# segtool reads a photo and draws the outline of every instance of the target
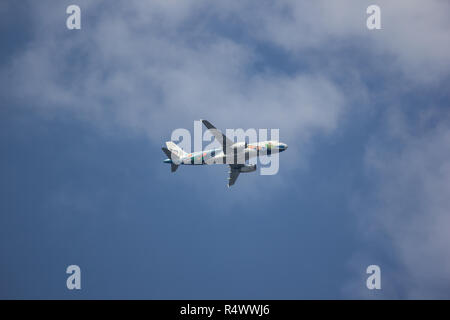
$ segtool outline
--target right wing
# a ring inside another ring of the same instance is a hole
[[[209,121],[205,120],[201,120],[202,122],[206,127],[214,136],[218,142],[222,145],[222,147],[224,154],[225,154],[229,153],[227,151],[231,150],[231,146],[235,143],[228,138],[222,132],[212,125]]]
[[[228,184],[228,188],[229,187],[233,185],[234,185],[240,173],[240,167],[243,165],[229,165],[230,167],[229,175],[230,173],[230,175],[228,179],[229,180]]]

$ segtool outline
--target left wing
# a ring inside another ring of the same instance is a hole
[[[230,169],[229,173],[230,175],[228,179],[229,180],[228,184],[228,188],[229,187],[233,185],[234,185],[240,173],[240,168],[244,165],[235,165],[231,164],[233,165],[229,165]]]
[[[202,122],[206,127],[214,136],[218,142],[222,145],[222,147],[224,154],[225,154],[229,153],[226,151],[230,151],[232,146],[235,143],[228,138],[222,132],[212,125],[209,121],[205,120],[201,120]]]

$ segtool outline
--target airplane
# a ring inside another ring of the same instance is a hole
[[[227,164],[230,168],[228,182],[228,187],[234,185],[240,173],[246,173],[256,171],[256,164],[250,165],[245,163],[248,159],[263,155],[269,155],[284,151],[288,148],[287,144],[272,140],[254,143],[240,142],[234,142],[227,137],[207,120],[201,120],[207,129],[213,134],[215,138],[223,147],[198,152],[188,153],[171,141],[166,142],[167,147],[163,147],[162,150],[168,158],[162,162],[171,164],[171,172],[175,172],[180,165],[200,165]]]

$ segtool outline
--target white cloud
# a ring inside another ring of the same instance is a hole
[[[447,14],[450,10],[450,3],[446,1],[429,1],[425,3],[419,0],[407,1],[377,1],[376,3],[381,9],[382,30],[369,31],[366,27],[366,8],[374,1],[355,1],[349,0],[329,2],[325,0],[312,3],[292,0],[292,1],[278,1],[271,5],[258,7],[255,14],[249,15],[247,10],[241,13],[243,20],[249,16],[254,34],[262,40],[274,43],[294,53],[301,52],[306,49],[313,49],[332,50],[343,43],[364,53],[372,53],[379,57],[379,65],[389,65],[395,70],[401,71],[408,80],[419,83],[426,83],[437,81],[448,74],[450,67],[450,41],[448,41],[448,32],[450,25]]]
[[[376,134],[367,150],[366,162],[368,176],[375,185],[375,192],[367,196],[357,211],[361,229],[368,235],[369,241],[379,241],[385,237],[385,249],[393,255],[392,264],[384,269],[390,278],[384,280],[384,287],[389,289],[385,292],[387,297],[416,298],[448,298],[450,293],[450,236],[448,229],[450,222],[450,138],[450,119],[448,113],[434,109],[424,112],[413,126],[403,113],[397,109],[387,115],[389,120],[384,134]],[[365,253],[373,259],[355,259],[359,261],[377,261],[377,254]],[[367,296],[366,290],[361,290],[362,296]]]
[[[168,135],[175,124],[187,124],[182,119],[189,119],[189,126],[195,118],[206,117],[222,126],[279,127],[288,137],[306,136],[318,131],[328,131],[334,129],[344,108],[345,98],[335,83],[319,75],[300,73],[296,75],[272,74],[268,72],[249,72],[253,62],[260,57],[253,47],[232,40],[210,30],[208,26],[194,21],[197,10],[209,11],[202,2],[186,3],[181,5],[170,2],[154,2],[130,1],[108,9],[91,5],[82,8],[82,31],[65,31],[60,19],[54,18],[60,11],[41,6],[36,18],[36,38],[25,52],[17,56],[9,70],[13,80],[12,93],[33,102],[33,107],[51,112],[57,109],[67,109],[81,117],[100,125],[118,125],[146,132],[158,142],[161,135]],[[191,22],[195,27],[186,26]]]
[[[351,40],[380,53],[390,53],[403,70],[414,79],[419,73],[421,78],[430,78],[430,73],[448,70],[450,51],[447,38],[448,23],[443,14],[448,5],[444,2],[432,1],[423,9],[418,2],[409,2],[407,7],[381,1],[383,28],[375,37],[365,27],[365,3],[319,1],[314,4],[295,1],[272,2],[258,2],[246,1],[235,4],[221,2],[214,5],[204,1],[186,1],[181,4],[173,1],[156,2],[129,1],[108,7],[89,1],[82,3],[83,31],[68,32],[62,23],[61,8],[41,3],[34,8],[35,39],[24,53],[19,55],[10,69],[13,79],[13,94],[28,97],[37,107],[52,108],[68,108],[82,117],[97,122],[104,120],[160,136],[172,118],[195,119],[208,116],[213,120],[219,119],[219,125],[264,126],[273,127],[276,120],[290,137],[304,137],[322,130],[326,132],[335,128],[350,99],[350,93],[325,75],[319,66],[307,73],[299,71],[293,75],[263,71],[251,71],[252,64],[262,58],[251,42],[260,41],[278,45],[295,55],[306,49],[330,50],[335,43]],[[214,20],[235,22],[250,41],[248,44],[230,39],[226,34],[214,29]],[[338,69],[333,72],[353,74],[359,71]],[[365,85],[359,81],[354,91],[364,91]]]

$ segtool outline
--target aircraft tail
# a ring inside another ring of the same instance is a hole
[[[179,165],[173,162],[174,160],[175,155],[172,154],[171,151],[166,148],[163,147],[162,150],[166,155],[168,158],[172,160],[171,165],[171,172],[175,172],[177,169]]]
[[[178,168],[179,164],[181,163],[181,159],[186,153],[179,147],[174,143],[170,141],[168,141],[167,143],[166,141],[167,148],[162,148],[163,152],[165,153],[168,158],[172,160],[171,165],[171,172],[175,172]]]
[[[167,149],[171,152],[172,156],[176,156],[179,159],[186,155],[187,153],[182,150],[181,148],[171,141],[167,141],[166,143]]]
[[[171,172],[175,172],[178,168],[180,166],[173,163],[171,163]]]

